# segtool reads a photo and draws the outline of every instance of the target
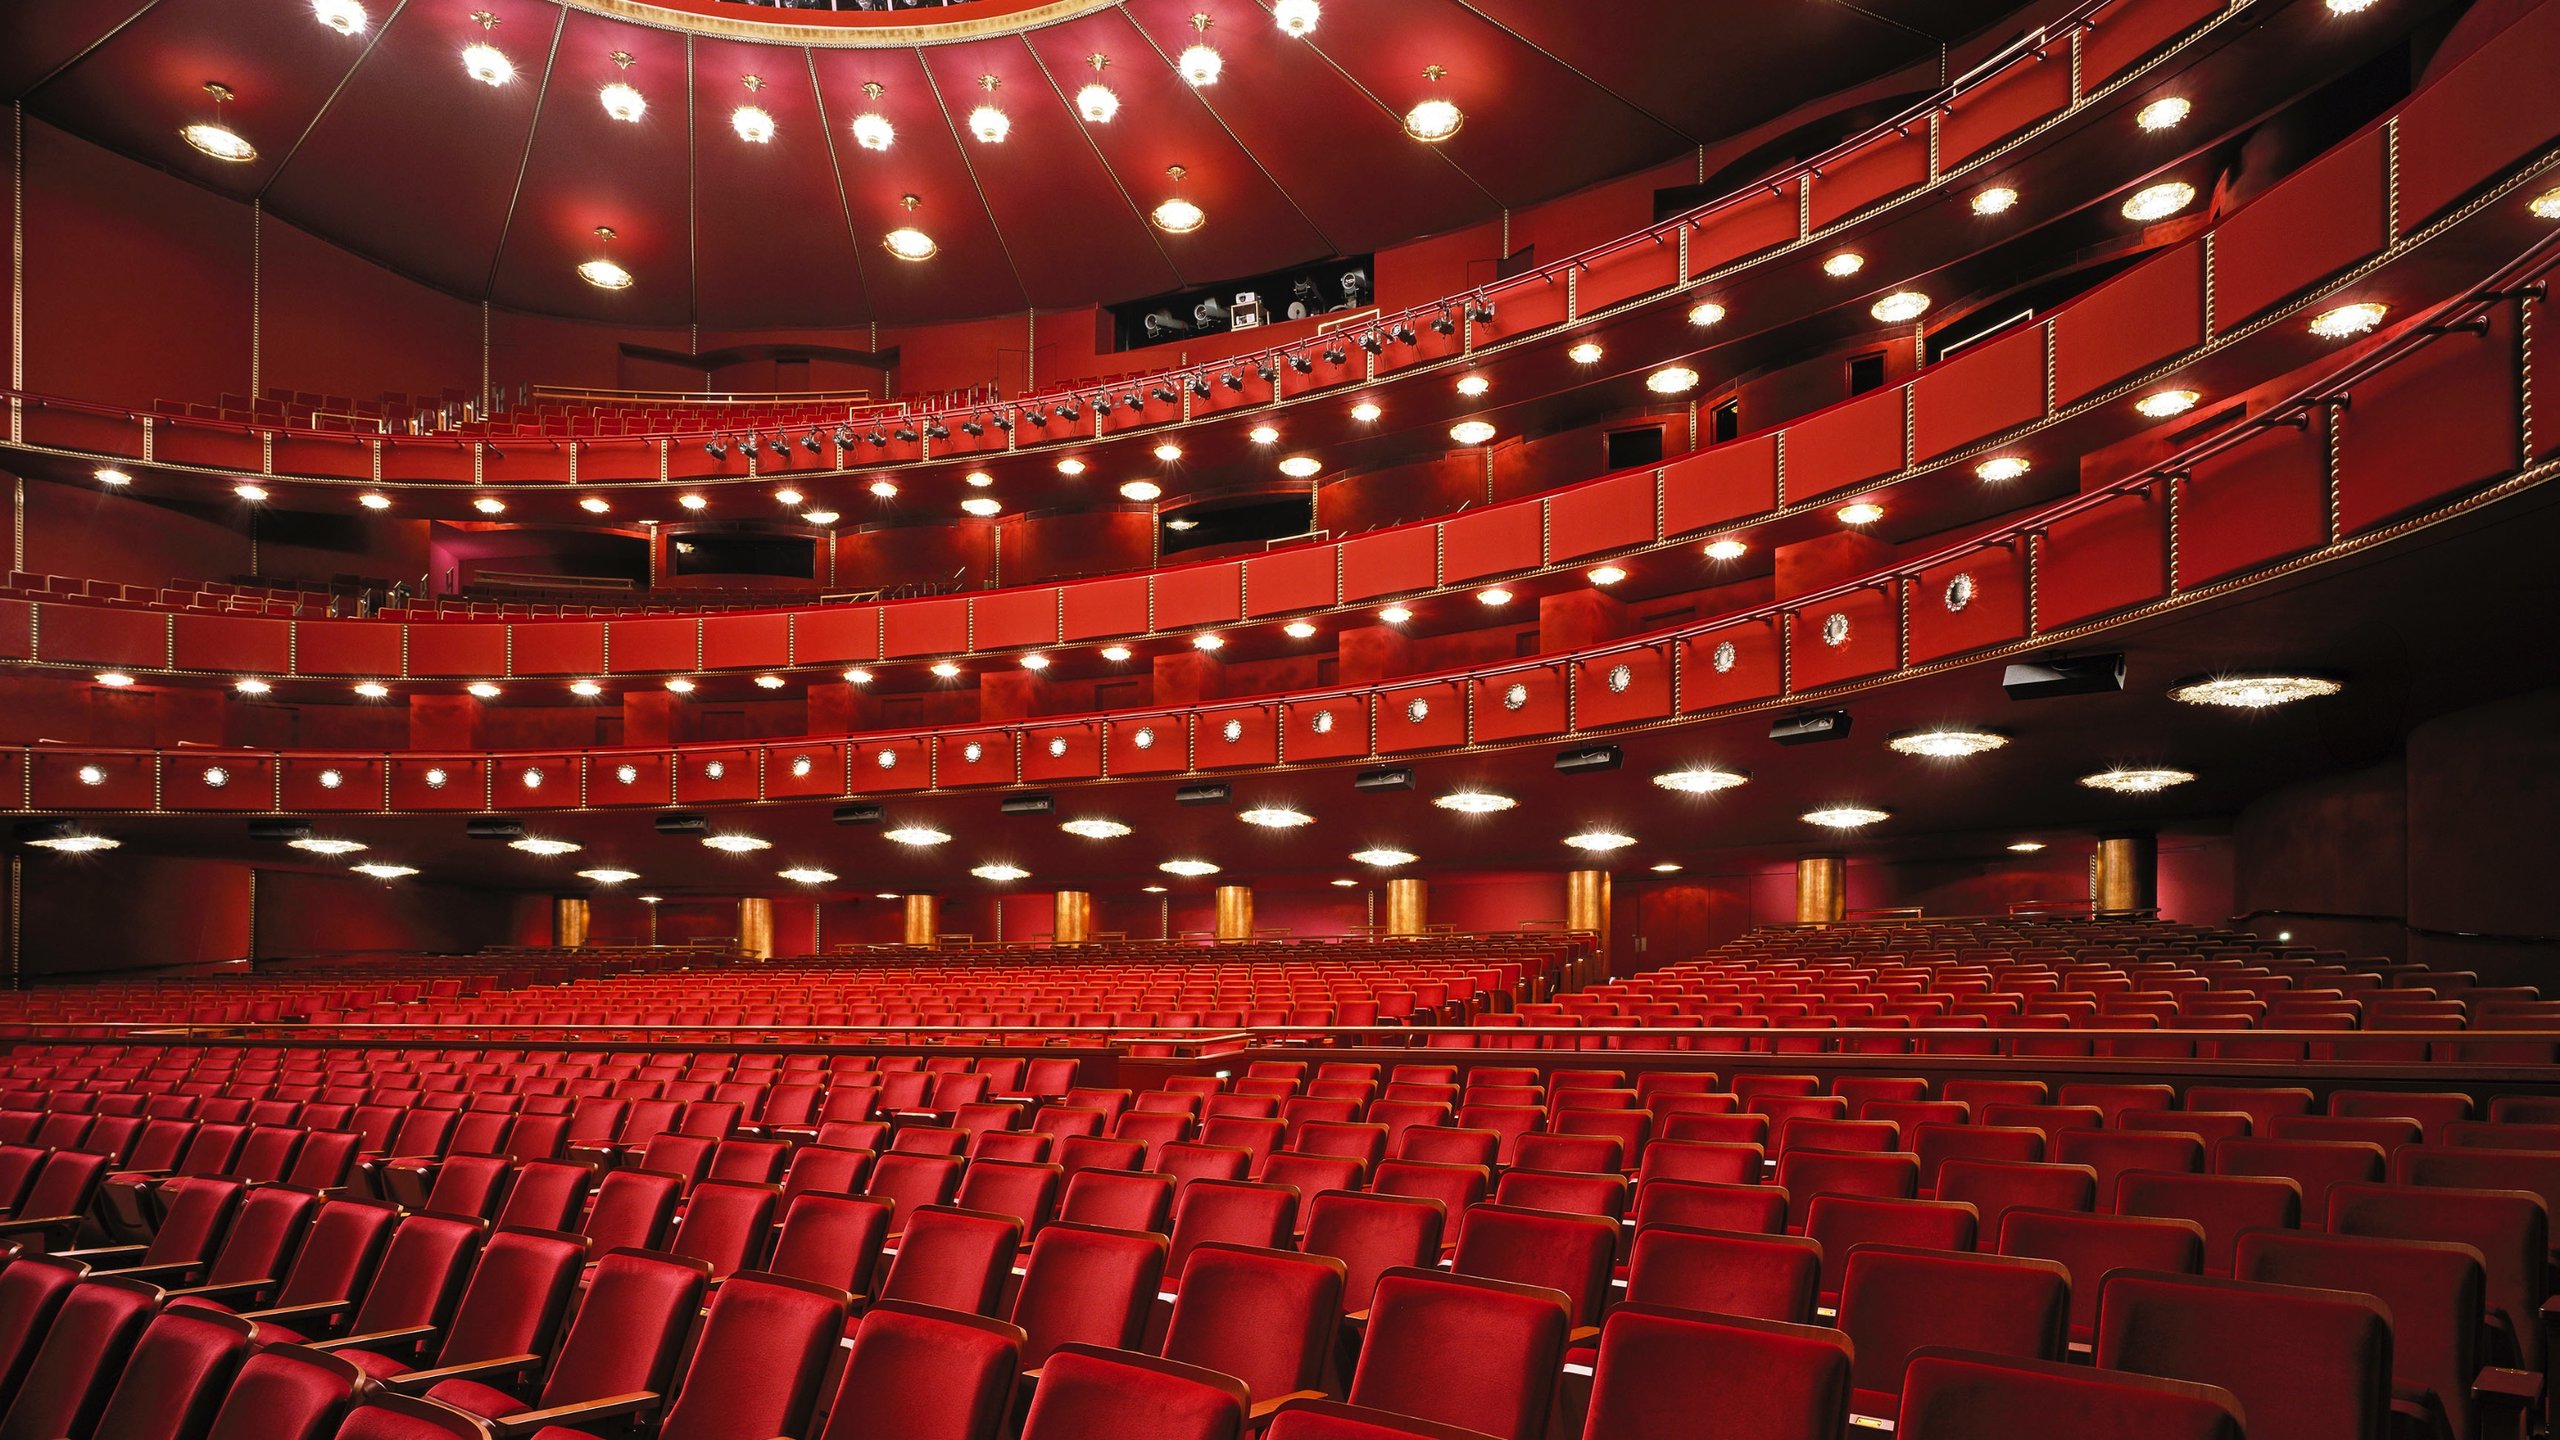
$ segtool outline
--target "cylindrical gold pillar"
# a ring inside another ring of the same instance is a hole
[[[1797,922],[1808,924],[1828,924],[1843,920],[1845,913],[1845,858],[1838,855],[1803,856],[1797,863]]]
[[[908,894],[903,897],[904,915],[903,943],[913,946],[932,946],[938,942],[938,904],[935,896],[928,894]]]
[[[2153,909],[2157,903],[2157,840],[2155,834],[2141,833],[2101,837],[2096,848],[2092,900],[2094,910],[2103,913],[2118,913]]]
[[[590,916],[590,904],[586,897],[561,896],[555,898],[554,921],[554,945],[560,948],[582,948],[587,944]]]
[[[1567,873],[1566,928],[1571,931],[1588,932],[1596,937],[1590,956],[1591,965],[1586,969],[1580,966],[1566,978],[1568,983],[1577,985],[1593,976],[1610,974],[1610,939],[1612,924],[1612,877],[1604,870],[1575,870]]]
[[[1248,885],[1220,885],[1215,891],[1215,938],[1222,940],[1242,940],[1251,938],[1253,927],[1253,893]]]
[[[748,959],[769,960],[773,953],[773,920],[772,901],[765,897],[741,897],[738,903],[738,943],[741,954]]]
[[[1410,877],[1388,879],[1385,888],[1386,911],[1385,918],[1385,934],[1392,936],[1420,936],[1426,932],[1427,888],[1424,879]]]
[[[1062,890],[1055,893],[1052,944],[1086,944],[1090,934],[1091,898],[1089,892]]]

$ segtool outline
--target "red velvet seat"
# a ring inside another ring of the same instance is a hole
[[[1044,1228],[1032,1242],[1009,1319],[1025,1333],[1023,1365],[1037,1369],[1062,1344],[1079,1343],[1126,1350],[1138,1345],[1167,1264],[1167,1240],[1154,1234],[1061,1223]]]
[[[1619,1229],[1613,1219],[1492,1203],[1474,1207],[1465,1214],[1451,1265],[1454,1273],[1544,1288],[1565,1295],[1574,1326],[1596,1325],[1608,1298]]]
[[[2548,1215],[2538,1198],[2525,1192],[2388,1185],[2339,1185],[2330,1190],[2329,1232],[2335,1235],[2434,1241],[2467,1245],[2482,1256],[2484,1264],[2484,1303],[2503,1342],[2491,1362],[2544,1370],[2544,1326],[2539,1318],[2548,1296]]]
[[[1930,1346],[1914,1353],[1905,1376],[1895,1434],[1903,1440],[2007,1440],[2027,1434],[2140,1436],[2145,1440],[2244,1440],[2239,1403],[2229,1392],[2214,1386]]]
[[[1641,1228],[1634,1239],[1627,1268],[1625,1304],[1807,1325],[1813,1321],[1826,1251],[1815,1241],[1803,1237],[1711,1231],[1664,1225]]]
[[[440,1326],[451,1312],[484,1237],[486,1226],[479,1221],[424,1214],[405,1216],[396,1224],[362,1295],[350,1306],[345,1299],[324,1300],[308,1306],[271,1308],[245,1316],[258,1325],[260,1342],[302,1342],[319,1333],[368,1335]]]
[[[517,1365],[437,1379],[425,1392],[429,1398],[490,1419],[513,1416],[535,1407],[547,1409],[582,1405],[629,1393],[662,1397],[672,1388],[678,1359],[708,1287],[706,1265],[642,1251],[618,1250],[602,1254],[593,1266],[584,1296],[551,1367],[541,1376],[538,1390],[528,1389],[537,1373]],[[511,1379],[515,1388],[503,1388],[495,1382]]]
[[[689,1196],[667,1248],[674,1254],[710,1264],[715,1280],[760,1265],[776,1219],[780,1192],[777,1185],[704,1180]]]
[[[841,1291],[753,1272],[735,1274],[717,1289],[701,1323],[700,1339],[674,1399],[656,1429],[658,1440],[759,1440],[806,1434],[828,1363],[844,1329],[847,1298]],[[573,1406],[562,1428],[572,1425],[579,1423]],[[615,1413],[609,1398],[599,1415]]]
[[[448,1324],[414,1336],[390,1334],[348,1346],[326,1345],[378,1381],[426,1367],[441,1370],[527,1354],[548,1355],[586,1260],[588,1247],[583,1237],[544,1232],[499,1231],[482,1248]],[[412,1363],[432,1352],[431,1366]]]
[[[2099,1367],[2219,1386],[2238,1398],[2251,1440],[2380,1440],[2389,1415],[2391,1327],[2388,1311],[2371,1295],[2214,1279],[2116,1272],[2102,1282],[2095,1359]]]
[[[880,1302],[867,1309],[856,1328],[821,1440],[997,1440],[1021,1366],[1023,1332],[1006,1322],[898,1302]]]
[[[2328,1190],[2335,1184],[2379,1182],[2384,1178],[2387,1157],[2381,1146],[2367,1142],[2288,1140],[2254,1137],[2219,1141],[2211,1150],[2211,1169],[2214,1174],[2287,1178],[2302,1188],[2301,1226],[2314,1229],[2325,1226]]]
[[[1025,1417],[1021,1440],[1117,1440],[1144,1435],[1150,1440],[1239,1440],[1249,1405],[1243,1387],[1230,1376],[1153,1357],[1084,1345],[1070,1345],[1049,1359]]]
[[[1170,1236],[1170,1251],[1164,1266],[1164,1287],[1178,1290],[1189,1253],[1201,1243],[1218,1242],[1264,1248],[1284,1248],[1292,1238],[1299,1192],[1289,1186],[1201,1179],[1182,1189],[1176,1200]]]
[[[1482,1440],[1481,1432],[1420,1420],[1413,1417],[1315,1399],[1290,1400],[1274,1414],[1263,1432],[1267,1440]]]
[[[343,1359],[299,1346],[268,1346],[247,1357],[240,1365],[203,1440],[326,1440],[336,1429],[358,1390],[366,1383],[362,1372]]]
[[[1347,1395],[1348,1402],[1478,1430],[1502,1440],[1537,1440],[1543,1433],[1569,1326],[1569,1301],[1560,1291],[1417,1269],[1397,1269],[1379,1278],[1359,1359]]]
[[[0,1269],[0,1396],[17,1394],[27,1369],[64,1301],[83,1277],[83,1267],[76,1263],[31,1256],[10,1261]]]
[[[1066,1175],[1058,1219],[1113,1228],[1165,1232],[1169,1225],[1176,1183],[1166,1175],[1110,1170],[1087,1170]]]
[[[1893,1200],[1831,1194],[1817,1196],[1809,1207],[1804,1237],[1820,1245],[1823,1258],[1821,1286],[1824,1305],[1834,1305],[1847,1260],[1857,1246],[1881,1244],[1905,1249],[1970,1252],[1976,1248],[1978,1213],[1972,1205],[1954,1201]]]
[[[2205,1249],[2204,1227],[2190,1220],[2093,1214],[2017,1207],[2006,1212],[1997,1246],[2000,1254],[2051,1261],[2064,1267],[2072,1281],[2072,1342],[2087,1346],[2094,1338],[2100,1282],[2110,1272],[2125,1269],[2191,1275],[2202,1273]]]
[[[995,1308],[1021,1242],[1020,1223],[1012,1217],[928,1205],[911,1214],[897,1253],[881,1286],[880,1298],[986,1315]]]
[[[1328,1191],[1317,1193],[1301,1207],[1306,1227],[1300,1246],[1308,1255],[1333,1257],[1345,1265],[1340,1301],[1347,1312],[1368,1310],[1378,1277],[1396,1267],[1429,1267],[1439,1259],[1447,1214],[1440,1202],[1424,1198]]]
[[[2086,1166],[1952,1160],[1941,1172],[1937,1199],[1972,1205],[1978,1215],[1978,1242],[1984,1249],[1996,1245],[2003,1216],[2015,1207],[2089,1212],[2095,1209],[2097,1194],[2094,1172]]]
[[[1853,1412],[1878,1419],[1895,1413],[1908,1357],[1926,1346],[1945,1345],[2026,1359],[2061,1360],[2067,1348],[2070,1278],[2060,1265],[2036,1260],[1864,1246],[1851,1251],[1842,1275],[1838,1323],[1855,1347]]]
[[[791,1200],[783,1215],[766,1269],[782,1276],[823,1284],[858,1295],[870,1293],[891,1216],[891,1206],[867,1197],[812,1193]]]
[[[429,1401],[400,1395],[371,1395],[349,1413],[334,1434],[334,1440],[488,1440],[493,1432],[476,1418]],[[557,1437],[575,1432],[557,1432],[547,1427],[536,1434]]]
[[[19,1384],[0,1409],[0,1440],[88,1440],[128,1359],[159,1305],[159,1292],[150,1286],[130,1280],[94,1279],[80,1281],[60,1303]]]
[[[1160,1349],[1164,1358],[1207,1368],[1240,1379],[1256,1406],[1268,1405],[1290,1394],[1321,1391],[1344,1301],[1345,1264],[1336,1257],[1209,1243],[1194,1251]]]
[[[1843,1433],[1849,1409],[1852,1367],[1849,1341],[1837,1331],[1769,1321],[1671,1311],[1631,1303],[1615,1310],[1602,1328],[1583,1440],[1681,1440],[1709,1433],[1763,1440],[1834,1440]]]

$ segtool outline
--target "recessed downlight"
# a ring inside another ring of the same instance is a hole
[[[1637,843],[1635,837],[1616,832],[1603,830],[1592,830],[1565,837],[1564,842],[1568,846],[1588,852],[1601,853],[1622,849]]]
[[[1513,809],[1519,802],[1512,796],[1482,790],[1460,790],[1436,796],[1433,802],[1437,807],[1465,814],[1477,815],[1496,813]]]
[[[1711,794],[1740,787],[1750,779],[1748,772],[1705,766],[1693,767],[1658,773],[1652,777],[1653,783],[1661,788],[1687,794]]]
[[[1238,812],[1237,819],[1242,822],[1264,828],[1295,828],[1313,824],[1314,817],[1304,812],[1281,806],[1261,806]]]
[[[1391,868],[1412,863],[1419,858],[1415,854],[1393,848],[1377,847],[1354,852],[1348,858],[1356,862],[1380,868]]]
[[[1878,823],[1890,817],[1888,811],[1853,805],[1836,805],[1806,812],[1800,817],[1807,823],[1834,829],[1855,829]]]

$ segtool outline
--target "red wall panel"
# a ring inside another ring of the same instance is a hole
[[[40,809],[91,810],[149,810],[155,806],[154,781],[155,757],[148,754],[76,750],[45,746],[32,750],[32,787],[28,802]],[[93,776],[96,783],[89,783],[83,776]],[[13,756],[8,768],[17,768]]]
[[[788,613],[778,611],[765,613],[715,614],[702,617],[702,668],[715,670],[788,666],[792,662],[791,625]]]
[[[875,659],[878,655],[879,611],[871,606],[849,606],[803,611],[795,618],[795,656],[801,663],[824,664]]]
[[[1113,776],[1174,773],[1189,767],[1185,718],[1179,714],[1137,717],[1127,720],[1112,720],[1107,727],[1108,770]]]
[[[1342,595],[1346,602],[1429,588],[1437,583],[1437,528],[1426,525],[1382,532],[1346,541],[1342,548]]]
[[[669,752],[631,750],[596,756],[589,777],[588,800],[593,805],[657,805],[674,803],[673,757]]]
[[[2067,56],[2059,46],[2047,51],[2041,63],[2013,65],[1955,100],[1951,108],[1940,116],[1939,162],[1942,170],[1953,169],[1981,151],[2062,110],[2071,102],[2071,72]]]
[[[608,654],[613,672],[624,674],[644,672],[691,672],[699,667],[699,622],[691,617],[666,617],[662,618],[618,620],[611,623]]]
[[[2022,637],[2026,627],[2026,594],[2022,561],[2016,544],[1992,543],[1921,571],[1908,596],[1908,660],[1916,664]]]
[[[514,754],[496,757],[493,799],[498,808],[508,810],[559,810],[576,808],[580,803],[581,756],[567,753],[547,754]]]
[[[407,673],[413,676],[491,678],[506,674],[505,628],[489,624],[443,623],[408,626]]]
[[[1279,715],[1276,704],[1268,702],[1200,711],[1197,718],[1196,762],[1201,769],[1277,764]]]
[[[885,629],[884,654],[890,658],[959,654],[969,649],[969,600],[963,597],[900,603],[884,607]]]
[[[930,743],[922,737],[874,737],[853,743],[853,790],[855,794],[908,792],[928,788],[932,782]]]
[[[2203,343],[2203,245],[2195,240],[2145,262],[2086,295],[2057,313],[2053,322],[2056,405],[2068,405],[2132,373]]]
[[[1332,545],[1322,545],[1289,549],[1245,560],[1246,614],[1257,617],[1330,607],[1336,600],[1337,549]]]
[[[1656,538],[1656,481],[1654,471],[1647,471],[1589,483],[1557,494],[1548,500],[1549,559],[1558,561],[1609,550],[1649,543]]]
[[[604,622],[570,621],[551,623],[516,623],[511,626],[510,674],[524,676],[587,675],[603,673]]]
[[[1686,639],[1681,662],[1681,708],[1686,713],[1777,695],[1782,688],[1783,672],[1779,620],[1774,616],[1757,616]]]
[[[2279,425],[2193,464],[2179,491],[2177,579],[2181,586],[2194,586],[2324,544],[2328,537],[2328,478],[2326,425],[2316,423],[2307,431]]]
[[[2090,94],[2178,36],[2226,8],[2219,0],[2123,0],[2098,12],[2081,38],[2081,93]]]
[[[1673,641],[1657,645],[1588,658],[1577,663],[1574,720],[1577,728],[1586,729],[1668,716],[1672,706],[1671,677]]]
[[[1292,763],[1363,756],[1369,752],[1368,703],[1364,696],[1334,696],[1285,703],[1283,719],[1283,754]]]
[[[1567,284],[1561,273],[1528,277],[1495,287],[1489,292],[1494,303],[1493,319],[1473,326],[1472,337],[1478,347],[1558,324],[1566,318]],[[1323,378],[1326,370],[1320,365],[1315,377]],[[1302,392],[1306,385],[1302,378],[1297,387]]]
[[[674,760],[677,804],[733,803],[754,800],[758,794],[757,751],[745,746],[688,750]]]
[[[1488,675],[1475,680],[1474,715],[1476,739],[1486,741],[1562,733],[1567,728],[1568,696],[1566,669],[1560,664]]]
[[[1466,741],[1465,691],[1461,681],[1438,681],[1380,691],[1376,699],[1376,748],[1380,755],[1460,745]]]
[[[391,758],[391,806],[396,810],[439,811],[476,811],[485,808],[487,762],[480,758],[404,756]]]
[[[169,617],[172,642],[172,663],[179,669],[216,670],[247,674],[283,674],[290,668],[293,659],[291,621],[243,616],[180,613]]]
[[[2398,117],[2399,221],[2404,233],[2422,227],[2498,171],[2548,145],[2556,128],[2553,74],[2560,69],[2560,11],[2534,5],[2518,21],[2415,96]]]
[[[31,659],[33,652],[33,602],[14,598],[0,598],[0,658],[15,659]]]
[[[1899,655],[1895,588],[1862,588],[1810,604],[1791,612],[1790,653],[1790,688],[1800,692],[1852,678],[1883,673],[1895,668]]]
[[[1014,746],[1010,732],[998,730],[947,731],[937,735],[936,784],[943,787],[1011,784],[1015,779]]]
[[[1776,508],[1778,435],[1774,432],[1710,448],[1670,463],[1663,476],[1664,534],[1675,536]]]
[[[2166,588],[2166,508],[2153,490],[2120,496],[2055,522],[2036,548],[2037,586],[2036,622],[2045,631],[2157,598]]]
[[[38,607],[38,639],[41,658],[51,661],[159,668],[168,660],[168,618],[163,612],[118,609],[76,604],[45,604]]]
[[[1632,298],[1668,287],[1682,279],[1677,241],[1667,234],[1656,240],[1647,240],[1618,247],[1597,259],[1576,278],[1577,313],[1587,315]]]
[[[1973,442],[2034,421],[2044,414],[2045,328],[2033,324],[2000,339],[1968,348],[1952,359],[1927,369],[1912,385],[1914,459],[1925,462]]]
[[[1059,602],[1057,589],[1041,587],[985,593],[974,598],[973,647],[982,650],[1056,644],[1059,638]]]
[[[2518,468],[2522,452],[2517,343],[2512,310],[2501,306],[2487,331],[2455,331],[2438,336],[2417,353],[2353,387],[2353,407],[2341,423],[2338,468],[2340,526],[2343,533],[2354,533],[2444,499]]]
[[[1800,225],[1797,179],[1784,180],[1775,192],[1759,192],[1721,208],[1697,222],[1689,246],[1691,276],[1709,273],[1797,238]]]
[[[1783,493],[1787,503],[1798,503],[1902,468],[1904,453],[1904,390],[1900,387],[1879,391],[1821,412],[1790,427],[1785,434]]]
[[[1101,727],[1098,721],[1083,721],[1042,727],[1027,731],[1022,756],[1023,779],[1034,782],[1092,778],[1100,775]]]
[[[265,811],[273,808],[276,778],[275,762],[268,755],[242,752],[208,753],[186,752],[164,756],[160,802],[161,808],[172,810],[215,811]]]
[[[1813,184],[1810,206],[1810,224],[1817,231],[1890,195],[1926,183],[1930,173],[1930,143],[1926,130],[1916,127],[1906,134],[1886,134],[1868,142],[1850,155],[1829,161]]]
[[[1241,564],[1231,562],[1193,566],[1158,573],[1154,578],[1154,610],[1156,627],[1162,629],[1231,623],[1241,617]]]
[[[1534,568],[1542,563],[1542,532],[1536,505],[1519,504],[1455,516],[1442,524],[1445,580],[1454,583]]]
[[[770,798],[836,795],[846,792],[847,747],[841,743],[814,739],[796,739],[783,744],[767,746],[764,750],[764,793]]]
[[[2214,322],[2217,330],[2231,330],[2279,302],[2379,251],[2387,242],[2385,133],[2377,128],[2344,143],[2306,165],[2224,220],[2214,233]]]
[[[1069,641],[1144,633],[1148,628],[1148,576],[1140,575],[1107,580],[1089,581],[1062,586],[1065,639]]]

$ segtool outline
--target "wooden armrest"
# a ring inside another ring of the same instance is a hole
[[[325,1352],[345,1348],[376,1350],[412,1344],[438,1335],[441,1326],[414,1326],[307,1342],[307,1347]]]
[[[98,1273],[129,1279],[155,1281],[161,1278],[190,1275],[203,1269],[200,1262],[187,1261],[150,1265],[108,1268]],[[82,1252],[66,1252],[56,1258],[77,1258]]]
[[[97,1262],[120,1257],[138,1256],[147,1252],[148,1246],[143,1244],[96,1247],[59,1252],[60,1258],[75,1259],[87,1262]]]
[[[528,1353],[454,1365],[406,1372],[390,1377],[382,1383],[398,1390],[422,1390],[448,1379],[469,1378],[474,1379],[520,1372],[539,1365],[545,1357]]]
[[[1343,1324],[1357,1328],[1364,1328],[1370,1317],[1370,1310],[1365,1309],[1346,1313],[1343,1318]]]
[[[2472,1390],[2475,1397],[2493,1397],[2530,1403],[2541,1396],[2544,1376],[2540,1373],[2511,1367],[2483,1367],[2474,1379]]]
[[[486,1421],[494,1431],[510,1440],[531,1434],[549,1425],[572,1425],[589,1419],[602,1419],[639,1413],[656,1406],[661,1398],[656,1392],[632,1392],[625,1394],[539,1410],[520,1412]]]
[[[1599,1326],[1576,1326],[1569,1331],[1567,1341],[1568,1345],[1579,1345],[1596,1341],[1602,1332]]]
[[[244,1295],[268,1290],[278,1283],[278,1276],[269,1278],[208,1284],[197,1286],[168,1289],[167,1294],[172,1300],[181,1296],[194,1296],[209,1299]]]
[[[348,1310],[354,1303],[353,1298],[343,1298],[245,1313],[240,1317],[254,1322],[265,1321],[281,1321],[324,1317]]]
[[[1248,1415],[1248,1425],[1257,1426],[1265,1424],[1280,1407],[1292,1401],[1301,1400],[1320,1400],[1328,1398],[1326,1392],[1319,1390],[1298,1390],[1284,1393],[1251,1405]]]
[[[61,1215],[57,1216],[15,1217],[0,1221],[0,1235],[35,1232],[49,1232],[76,1229],[86,1217],[79,1215]]]

